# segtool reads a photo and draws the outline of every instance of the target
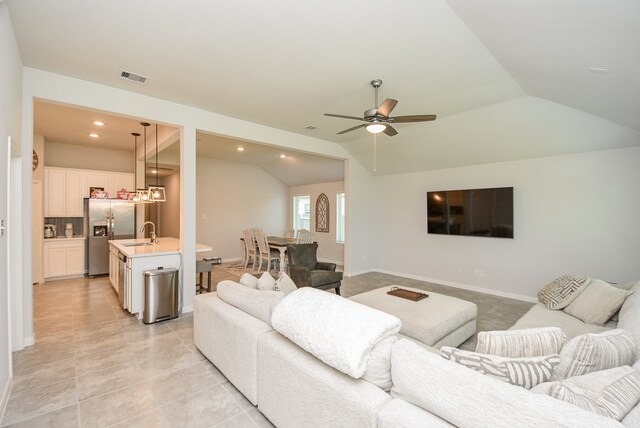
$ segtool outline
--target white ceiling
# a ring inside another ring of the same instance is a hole
[[[7,0],[14,29],[25,65],[179,102],[235,117],[343,144],[361,162],[373,171],[372,135],[360,130],[340,136],[335,133],[358,122],[322,116],[327,112],[358,116],[374,104],[370,79],[383,78],[380,97],[400,100],[393,114],[438,114],[436,122],[397,125],[399,136],[378,136],[378,175],[640,145],[640,24],[640,6],[637,0],[553,0],[407,0],[397,4],[375,0],[309,2],[248,0],[235,2],[144,0],[66,0],[62,3],[43,0]],[[121,69],[150,77],[143,86],[118,78]],[[608,74],[591,73],[588,67],[609,68]],[[321,128],[313,132],[303,129],[310,124]]]

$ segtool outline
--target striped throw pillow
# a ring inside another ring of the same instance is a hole
[[[598,333],[588,333],[571,339],[562,349],[560,353],[561,361],[553,375],[553,380],[560,380],[593,372],[631,364],[634,360],[636,347],[634,337],[626,330],[616,329]]]
[[[500,331],[491,331],[479,332],[477,336],[477,341],[476,352],[480,353],[514,358],[544,356],[554,354],[559,354],[561,349],[567,338],[563,331],[557,327],[544,327],[527,329]]]
[[[590,282],[590,278],[571,275],[563,275],[543,287],[537,294],[538,300],[551,310],[556,310],[563,309],[571,303]]]
[[[557,354],[540,357],[516,358],[508,358],[483,354],[461,350],[449,347],[441,347],[441,355],[445,358],[486,375],[491,376],[502,381],[529,389],[540,383],[549,381],[556,366],[557,366],[561,358]]]
[[[620,421],[633,409],[640,400],[640,373],[628,366],[623,366],[568,379],[555,383],[549,389],[548,394],[557,399],[567,402],[585,409]]]

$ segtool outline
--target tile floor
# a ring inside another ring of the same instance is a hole
[[[38,343],[13,354],[13,387],[0,425],[24,427],[97,427],[115,426],[142,427],[208,426],[223,427],[270,427],[269,421],[238,392],[215,367],[204,358],[193,344],[192,315],[187,314],[177,319],[147,326],[121,309],[107,278],[53,281],[34,286],[34,328]],[[377,273],[371,273],[343,280],[342,294],[346,297],[389,284],[403,285],[454,296],[477,303],[479,309],[478,330],[506,329],[532,306],[528,303]],[[214,269],[213,284],[223,279],[239,279],[221,270]],[[460,347],[474,349],[475,335]]]

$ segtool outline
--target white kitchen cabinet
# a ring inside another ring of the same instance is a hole
[[[66,201],[66,181],[67,173],[66,169],[45,167],[44,172],[45,187],[44,196],[44,217],[65,217],[67,204]]]
[[[83,193],[84,197],[90,197],[90,192],[89,194],[90,187],[99,187],[104,189],[104,191],[108,192],[109,198],[117,197],[117,194],[113,195],[110,190],[111,182],[111,177],[112,173],[103,171],[98,171],[86,170],[84,177],[84,186]]]
[[[66,217],[82,217],[84,214],[83,199],[83,185],[84,173],[79,170],[67,170],[66,173],[65,201]]]
[[[127,260],[127,279],[125,283],[128,289],[125,293],[128,298],[128,308],[129,312],[136,314],[141,318],[144,310],[145,287],[144,280],[144,271],[153,270],[160,268],[171,268],[180,269],[180,254],[175,254],[169,254],[144,257],[129,257]]]
[[[109,196],[112,198],[117,198],[118,193],[121,189],[125,189],[129,191],[135,191],[134,179],[134,175],[130,173],[112,173],[109,188]]]
[[[118,293],[118,250],[114,245],[109,245],[110,252],[109,255],[109,280],[116,293]]]
[[[57,277],[76,276],[84,274],[84,261],[85,243],[84,239],[52,239],[44,241],[43,249],[44,267],[44,275],[45,279]]]

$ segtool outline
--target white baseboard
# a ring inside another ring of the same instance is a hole
[[[501,291],[487,288],[464,284],[449,281],[410,274],[379,269],[374,269],[373,271],[405,278],[434,283],[481,293],[493,295],[532,303],[536,303],[538,300],[534,297]]]
[[[347,277],[351,277],[360,275],[368,273],[374,272],[377,270],[371,269],[367,270],[352,272],[344,272],[344,276]]]
[[[193,312],[193,307],[192,305],[190,306],[183,306],[182,311],[183,314]]]
[[[240,257],[238,258],[225,258],[221,261],[224,263],[239,262],[240,262],[244,259]]]
[[[10,376],[7,380],[7,382],[3,391],[3,392],[0,403],[0,421],[3,418],[6,407],[9,397],[12,385],[12,377]]]
[[[24,346],[31,346],[35,344],[35,337],[33,336],[29,337],[25,337],[23,340],[23,342]]]

